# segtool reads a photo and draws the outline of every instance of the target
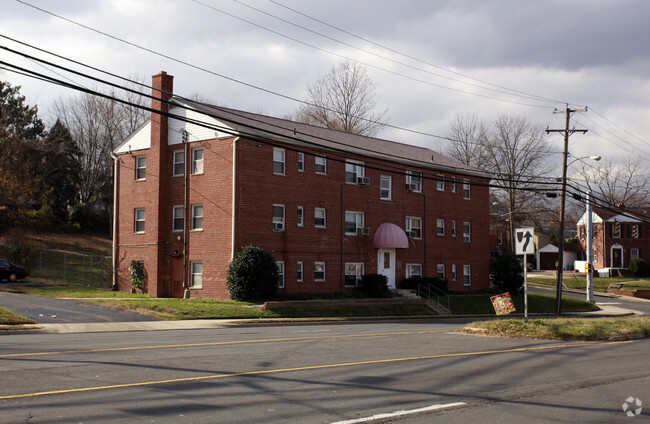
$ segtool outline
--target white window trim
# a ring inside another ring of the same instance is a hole
[[[205,155],[204,148],[192,148],[192,164],[191,175],[200,175],[204,173],[205,159]],[[197,160],[196,155],[200,150],[202,158]],[[200,167],[198,166],[200,162]]]
[[[285,288],[285,266],[284,261],[276,261],[276,267],[277,265],[279,275],[278,288]]]
[[[452,193],[456,193],[456,177],[452,177],[452,182],[451,191]]]
[[[286,226],[285,225],[285,220],[286,212],[285,205],[279,204],[273,204],[272,207],[272,217],[273,231],[285,231]],[[274,208],[281,208],[282,210],[282,215],[281,217],[277,216],[274,215],[275,212]],[[276,229],[276,224],[280,224],[282,225],[282,229],[280,230]]]
[[[203,231],[204,225],[203,227],[204,212],[205,212],[202,204],[194,204],[192,206],[191,227],[191,231]],[[200,227],[196,226],[195,228],[195,219],[198,219],[196,218],[201,218],[201,223]],[[196,208],[201,208],[201,215],[199,216],[196,212]]]
[[[409,184],[413,184],[417,185],[416,189],[412,191],[414,192],[421,193],[423,189],[423,187],[422,172],[418,171],[411,170],[407,170],[406,173],[406,183]],[[418,177],[419,181],[417,182],[413,182],[413,177]]]
[[[173,159],[172,176],[175,177],[184,176],[185,172],[185,158],[184,151],[182,150],[177,150],[173,152]],[[176,166],[182,164],[183,166],[182,165],[182,170],[180,173],[176,173]],[[180,154],[181,159],[182,157],[182,162],[178,162],[176,159],[179,152]]]
[[[635,258],[639,258],[639,249],[637,248],[630,248],[630,252],[629,257],[630,260]]]
[[[357,235],[357,228],[363,228],[365,224],[365,216],[364,212],[354,211],[345,211],[344,219],[344,223],[345,235]],[[347,232],[347,214],[354,214],[355,220],[355,228],[353,232]]]
[[[406,266],[406,274],[407,278],[410,278],[415,276],[422,277],[422,264],[411,263],[407,263]],[[413,273],[413,267],[419,267],[419,273]]]
[[[345,283],[344,282],[345,287],[358,287],[360,284],[365,271],[365,267],[364,263],[360,262],[346,262],[344,265],[344,271],[345,275],[344,279]],[[347,276],[353,274],[348,274],[348,266],[354,266],[355,274],[354,272],[355,280],[355,284],[347,284]],[[357,277],[357,271],[360,264],[361,268],[361,275]]]
[[[436,275],[438,278],[445,279],[446,275],[446,269],[445,264],[437,264],[436,269]],[[440,274],[442,274],[442,277],[440,277]]]
[[[135,208],[134,211],[134,233],[137,234],[143,234],[145,233],[146,215],[145,208]],[[138,230],[138,223],[141,222],[142,224],[143,229],[142,230]],[[138,219],[138,212],[142,210],[142,219]]]
[[[416,240],[422,239],[422,218],[420,217],[408,216],[406,218],[406,227],[407,231],[415,231],[412,229],[417,228],[419,231],[419,236],[415,237],[411,237],[414,239],[418,239]],[[419,226],[413,226],[413,221],[415,220],[419,221]]]
[[[305,168],[305,164],[304,153],[300,152],[298,152],[298,171],[300,172],[304,172]]]
[[[443,219],[437,219],[436,222],[436,235],[439,236],[444,236],[446,235],[445,220]],[[440,225],[441,223],[442,225],[442,226]],[[442,232],[439,231],[442,230]]]
[[[174,207],[173,205],[172,218],[172,232],[182,232],[184,229],[184,224],[185,216],[184,209],[183,205],[175,205]],[[175,227],[176,217],[176,213],[177,209],[181,211],[181,217],[182,219],[181,228],[177,229]]]
[[[326,213],[326,209],[324,208],[315,208],[314,213],[315,227],[318,228],[326,228],[327,226]],[[322,215],[323,223],[322,225],[316,224],[316,220],[321,218],[316,215],[316,213],[322,211]]]
[[[298,261],[297,264],[297,268],[296,281],[299,282],[303,282],[304,278],[304,266],[302,261]]]
[[[345,165],[345,182],[348,184],[357,184],[357,178],[365,176],[365,163],[360,161],[350,160],[346,160]],[[353,181],[348,181],[347,177],[349,172],[354,174]],[[348,171],[348,164],[354,167],[353,171]]]
[[[463,182],[463,199],[470,200],[471,198],[471,187],[470,180],[466,179],[464,179]]]
[[[471,242],[471,223],[466,221],[467,222],[463,222],[463,240],[466,244]]]
[[[392,176],[382,175],[380,177],[380,200],[388,200],[388,201],[392,200]],[[386,191],[387,189],[388,193],[388,197],[382,197],[382,191]],[[381,187],[383,182],[388,182],[388,188]]]
[[[190,266],[190,271],[191,275],[190,282],[190,288],[193,289],[201,289],[202,287],[203,268],[203,264],[202,261],[191,261]],[[196,264],[200,264],[201,268],[201,272],[199,273],[195,273],[195,265],[198,265]],[[196,278],[198,275],[201,279],[197,285]]]
[[[135,180],[138,181],[145,181],[146,179],[146,155],[139,155],[141,156],[136,156],[135,161],[136,161]],[[140,160],[144,158],[144,166],[140,166]],[[144,175],[140,176],[139,175],[141,171]]]
[[[463,265],[463,284],[466,288],[467,287],[471,286],[471,265]]]
[[[451,223],[451,235],[452,237],[456,237],[457,235],[456,221],[454,220],[452,220]]]
[[[319,171],[315,170],[315,175],[316,174],[321,175],[327,175],[327,158],[324,156],[320,156],[316,155],[318,156],[314,156],[315,169],[319,166],[321,165],[324,167],[324,171]],[[322,158],[323,163],[319,165],[318,160]]]
[[[456,264],[452,264],[451,267],[452,281],[456,281],[457,279],[457,275]]]
[[[297,209],[297,225],[300,227],[304,227],[304,217],[305,219],[304,212],[304,207],[302,206],[298,206]]]
[[[326,263],[323,261],[318,261],[314,262],[314,280],[315,282],[319,282],[326,281]],[[322,270],[323,275],[322,278],[316,278],[316,269],[318,265],[322,265],[323,271]]]
[[[273,174],[276,175],[285,175],[286,171],[286,153],[285,149],[279,148],[273,148]],[[277,163],[282,165],[282,171],[278,173],[275,169],[276,162]],[[281,160],[276,160],[276,153],[281,153],[282,157]]]
[[[437,191],[445,191],[445,176],[440,174],[438,174],[436,180],[436,185]]]

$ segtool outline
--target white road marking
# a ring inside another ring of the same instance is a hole
[[[378,414],[368,417],[349,420],[335,422],[330,424],[348,424],[363,423],[385,418],[389,418],[425,412],[461,406],[467,405],[463,402],[454,402],[456,403],[443,404],[439,404],[433,405],[426,407],[409,410],[405,410],[397,411],[390,413],[386,413]]]
[[[619,305],[622,303],[620,302],[598,302],[595,304],[600,305]]]

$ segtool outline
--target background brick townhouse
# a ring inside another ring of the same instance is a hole
[[[646,223],[650,217],[650,208],[627,208],[623,207],[611,208],[593,207],[592,217],[594,262],[594,270],[609,270],[609,274],[614,275],[621,273],[629,267],[631,258],[641,258],[650,263],[650,232]],[[578,237],[583,250],[582,256],[586,258],[584,253],[587,249],[586,226],[588,216],[586,212],[577,223]]]
[[[487,176],[428,149],[390,141],[366,137],[252,113],[206,105],[173,96],[173,77],[163,72],[153,77],[153,109],[158,111],[115,150],[116,157],[115,284],[119,290],[131,290],[129,268],[131,261],[143,261],[146,273],[146,292],[159,297],[179,297],[189,288],[191,297],[230,298],[225,283],[230,260],[243,245],[261,245],[273,253],[281,272],[280,293],[343,292],[354,288],[364,273],[385,274],[393,288],[406,277],[420,275],[445,277],[454,290],[475,290],[488,286],[489,246]]]

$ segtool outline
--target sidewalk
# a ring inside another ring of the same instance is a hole
[[[364,320],[359,318],[352,319],[342,318],[289,318],[285,319],[226,319],[204,320],[154,321],[127,322],[78,323],[56,324],[39,324],[19,326],[6,326],[0,325],[0,334],[51,334],[109,332],[144,331],[179,330],[187,330],[231,327],[264,324],[274,324],[330,322],[347,322]],[[598,317],[620,317],[645,315],[641,312],[610,305],[598,305],[602,309],[598,311],[575,313],[567,313],[562,316],[571,317],[581,316],[593,318]],[[459,315],[452,315],[433,318],[415,317],[409,319],[426,319],[434,321],[444,319],[483,319],[496,317]],[[367,320],[373,320],[396,319],[391,318],[368,317]],[[549,318],[553,316],[545,315]],[[521,318],[518,313],[517,317]]]

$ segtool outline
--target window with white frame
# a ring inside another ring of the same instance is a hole
[[[297,209],[297,225],[301,227],[305,226],[304,225],[304,209],[302,206],[298,206]]]
[[[422,277],[422,265],[420,264],[408,264],[407,262],[406,267],[406,276],[407,278],[416,277]]]
[[[464,222],[463,225],[463,240],[466,244],[467,243],[471,242],[471,226],[470,222]]]
[[[324,262],[314,262],[314,281],[325,281],[326,275],[326,263]]]
[[[284,288],[285,286],[285,269],[284,262],[282,261],[276,261],[276,265],[278,270],[278,276],[277,287],[280,288]]]
[[[183,150],[173,151],[173,176],[183,176],[185,173],[185,156]]]
[[[466,199],[471,199],[471,189],[470,180],[466,179],[465,179],[463,181],[463,198]]]
[[[202,279],[203,269],[201,261],[192,261],[190,267],[191,270],[190,287],[195,289],[202,288]]]
[[[383,200],[391,200],[392,182],[392,178],[391,176],[381,175],[380,178],[380,199]]]
[[[285,175],[285,150],[280,148],[273,148],[273,173],[277,175]]]
[[[345,287],[355,287],[360,285],[361,279],[364,273],[364,263],[345,263]]]
[[[315,156],[315,173],[318,174],[326,174],[327,169],[326,168],[326,158],[321,156]]]
[[[631,248],[630,251],[630,259],[640,258],[639,257],[639,249],[637,248]]]
[[[145,209],[143,208],[136,208],[134,211],[134,232],[137,233],[144,233],[145,231]]]
[[[451,222],[451,235],[452,237],[456,237],[457,232],[456,231],[456,222],[457,221],[453,220]]]
[[[324,228],[326,227],[326,210],[323,208],[315,208],[314,215],[314,223],[315,227]]]
[[[273,225],[273,231],[284,231],[285,215],[285,209],[284,205],[273,205],[272,211],[273,215],[272,221]]]
[[[445,265],[443,264],[437,264],[437,275],[436,273],[437,278],[441,279],[445,279]]]
[[[145,180],[146,178],[146,156],[138,156],[134,159],[136,160],[136,166],[135,179],[138,180]]]
[[[406,216],[406,229],[410,237],[414,239],[421,239],[422,235],[422,219],[419,217],[410,217]]]
[[[348,160],[345,165],[346,174],[345,175],[346,183],[350,183],[357,184],[359,177],[365,177],[365,167],[363,162],[350,161]]]
[[[452,177],[451,182],[451,191],[452,193],[456,193],[456,177]]]
[[[303,280],[303,263],[302,261],[298,261],[297,264],[297,270],[296,281],[298,282],[302,282]]]
[[[451,267],[451,273],[452,281],[456,281],[457,279],[457,277],[456,264],[452,264]]]
[[[471,265],[463,265],[463,282],[464,286],[471,286]]]
[[[445,234],[445,220],[443,219],[437,219],[436,224],[436,234],[440,236],[444,236]]]
[[[445,189],[445,179],[444,175],[437,175],[437,191],[444,191]]]
[[[364,212],[346,211],[345,214],[345,235],[357,235],[357,230],[364,227]]]
[[[203,230],[203,216],[204,212],[203,209],[203,205],[192,205],[192,211],[191,230]]]
[[[204,170],[204,148],[193,148],[192,151],[192,174],[203,174]]]
[[[415,192],[422,192],[422,173],[418,171],[414,171],[408,170],[406,173],[406,178],[407,190]]]
[[[297,161],[298,171],[300,172],[304,172],[304,163],[305,165],[304,157],[304,153],[300,152],[298,152],[298,163]]]
[[[180,206],[174,206],[173,209],[173,222],[172,231],[178,232],[179,231],[183,231],[184,227],[184,208],[181,204]]]

